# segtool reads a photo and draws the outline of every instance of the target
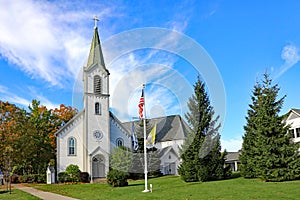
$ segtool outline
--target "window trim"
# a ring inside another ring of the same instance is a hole
[[[117,138],[116,141],[116,145],[117,147],[124,146],[124,140],[121,138]],[[119,145],[119,142],[121,142],[121,145]]]
[[[296,138],[299,138],[300,136],[300,127],[296,128],[294,133],[297,133],[295,134]]]
[[[76,146],[77,141],[76,143],[76,138],[72,137],[70,137],[69,136],[67,145],[68,149],[67,147],[68,156],[76,156],[76,148],[77,144]],[[73,145],[75,146],[72,147],[70,143],[73,139],[74,143]],[[74,148],[73,153],[69,153],[71,152],[71,149],[70,148]]]
[[[95,105],[95,115],[101,115],[102,114],[101,111],[101,104],[98,102],[96,102]]]

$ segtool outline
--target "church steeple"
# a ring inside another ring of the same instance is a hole
[[[98,64],[100,68],[103,68],[107,73],[108,71],[105,66],[102,50],[100,41],[98,31],[98,29],[96,24],[96,20],[97,22],[98,20],[95,16],[94,20],[95,20],[94,34],[93,39],[91,45],[90,52],[88,58],[86,69],[88,69],[93,66],[93,65]]]

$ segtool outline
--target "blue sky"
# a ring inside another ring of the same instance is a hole
[[[222,147],[229,151],[238,150],[241,146],[244,125],[252,88],[266,70],[270,73],[274,83],[278,83],[281,89],[280,96],[287,94],[281,114],[292,108],[300,108],[300,94],[298,90],[298,76],[300,72],[299,60],[300,36],[300,4],[297,0],[281,1],[227,1],[223,0],[179,1],[175,0],[165,1],[64,1],[0,0],[0,100],[11,102],[26,108],[34,98],[49,108],[57,107],[60,103],[80,107],[80,70],[86,62],[94,26],[92,19],[95,14],[101,19],[98,25],[101,39],[105,46],[104,51],[105,61],[112,53],[111,38],[126,31],[155,27],[177,32],[199,44],[214,62],[222,81],[226,96],[220,98],[226,110],[226,116],[222,122]],[[175,53],[151,48],[149,49],[139,49],[123,54],[107,65],[111,73],[110,77],[111,109],[122,121],[129,121],[137,112],[137,104],[140,93],[139,83],[147,80],[147,115],[151,117],[173,114],[185,115],[186,109],[186,100],[192,93],[192,88],[198,74],[203,75],[201,71],[195,69],[188,60]],[[180,44],[176,37],[167,37],[158,42],[165,47]],[[214,80],[215,73],[210,76],[204,76],[203,80]],[[127,38],[128,42],[132,42],[136,38]],[[222,89],[213,87],[212,90]],[[128,104],[124,110],[124,104]]]

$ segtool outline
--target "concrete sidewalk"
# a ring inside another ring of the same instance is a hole
[[[77,199],[61,195],[52,193],[51,192],[47,192],[35,189],[36,188],[29,187],[22,185],[14,185],[13,187],[17,189],[21,190],[37,197],[46,200],[77,200]]]

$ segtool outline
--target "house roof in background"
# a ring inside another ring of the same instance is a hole
[[[182,119],[180,115],[172,115],[170,116],[161,117],[157,118],[149,119],[149,124],[151,127],[155,124],[157,125],[156,130],[156,142],[161,142],[175,140],[182,140],[186,137],[188,129],[189,131],[190,129],[186,122]],[[123,123],[123,126],[130,132],[132,132],[132,123],[134,123],[134,126],[138,128],[140,121],[134,121],[132,122],[127,122]]]
[[[229,161],[235,161],[239,160],[239,157],[241,153],[240,151],[238,152],[227,152],[226,159],[227,163]]]
[[[300,116],[300,109],[296,109],[292,108],[290,111],[290,112],[294,112],[296,114]]]

